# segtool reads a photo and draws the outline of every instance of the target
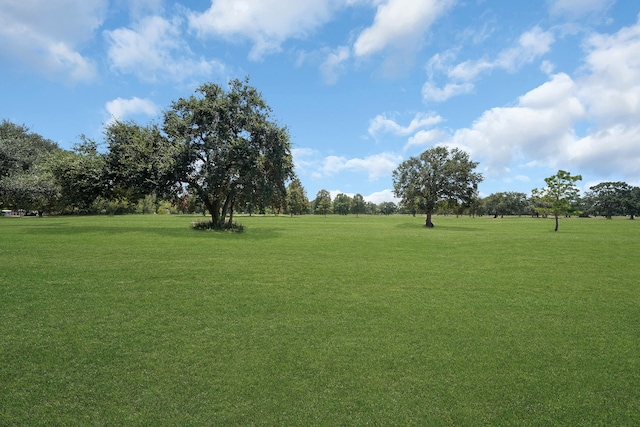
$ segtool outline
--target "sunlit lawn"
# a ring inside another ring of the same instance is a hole
[[[239,217],[246,233],[232,234],[192,231],[188,224],[198,217],[174,216],[0,218],[0,425],[563,425],[640,426],[640,220],[562,219],[559,233],[553,233],[553,220],[525,218],[476,218],[434,217],[436,229],[424,229],[421,216],[369,216]]]

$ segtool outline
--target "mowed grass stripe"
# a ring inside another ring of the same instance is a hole
[[[556,234],[551,219],[435,217],[436,229],[426,230],[420,217],[239,217],[248,230],[242,234],[197,232],[188,228],[194,217],[170,216],[0,218],[0,346],[0,418],[8,424],[259,425],[578,425],[632,425],[640,422],[640,266],[636,261],[640,223],[626,220],[563,219]]]

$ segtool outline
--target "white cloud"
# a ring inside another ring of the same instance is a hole
[[[442,117],[433,113],[417,113],[408,126],[399,125],[395,120],[389,118],[385,115],[379,115],[372,119],[369,126],[368,133],[374,137],[378,134],[388,132],[400,136],[406,136],[414,133],[420,129],[432,126],[441,122],[442,121]]]
[[[552,164],[559,160],[566,146],[574,140],[573,124],[586,116],[585,108],[576,95],[575,83],[568,75],[560,73],[553,76],[551,80],[520,97],[516,107],[495,108],[486,111],[473,123],[472,127],[458,130],[447,143],[465,148],[473,154],[485,160],[489,173],[503,171],[513,161],[519,158],[532,158]]]
[[[430,146],[437,142],[439,142],[443,139],[445,135],[443,131],[439,129],[433,129],[431,130],[422,130],[416,133],[416,134],[409,138],[407,143],[404,148],[404,151],[412,147],[417,146],[417,147],[424,146]]]
[[[367,173],[370,180],[374,180],[384,176],[390,175],[392,172],[402,160],[401,156],[391,153],[383,153],[363,158],[356,158],[350,159],[340,156],[329,156],[325,158],[322,170],[323,174],[328,175],[332,175],[344,171],[359,172],[363,172]]]
[[[0,56],[15,59],[51,77],[73,82],[94,80],[97,73],[94,62],[82,55],[77,48],[92,39],[96,30],[105,19],[108,0],[98,0],[90,2],[83,0],[62,0],[55,2],[47,0],[29,0],[25,1],[0,2]]]
[[[311,172],[316,169],[319,162],[320,153],[316,150],[309,148],[293,148],[291,151],[295,167],[298,174],[303,173],[310,172],[316,177],[318,177],[317,172]]]
[[[231,39],[239,37],[250,40],[253,44],[249,57],[255,61],[267,54],[280,51],[282,43],[289,38],[303,38],[330,19],[332,11],[344,3],[340,0],[241,0],[212,0],[209,9],[202,13],[191,13],[189,17],[189,27],[202,36],[220,36]]]
[[[155,115],[159,112],[159,108],[151,101],[147,99],[142,99],[135,97],[128,99],[120,98],[120,97],[106,103],[105,107],[111,118],[110,118],[109,122],[116,120],[122,120],[128,116],[138,114],[143,114],[149,116]]]
[[[580,18],[591,13],[604,11],[613,4],[615,0],[549,0],[549,11],[551,15],[562,16],[572,18]]]
[[[484,112],[470,127],[457,130],[445,143],[469,150],[474,158],[482,161],[489,174],[506,170],[516,160],[529,165],[559,168],[575,168],[579,171],[595,171],[598,175],[633,179],[640,174],[640,145],[638,141],[640,133],[640,58],[637,54],[640,50],[640,16],[638,22],[611,35],[597,34],[590,37],[585,44],[586,54],[583,66],[575,80],[565,73],[552,74],[548,81],[520,97],[515,107],[493,108]],[[583,137],[575,134],[577,125],[587,133]]]
[[[640,125],[630,126],[622,124],[617,124],[591,134],[569,144],[567,148],[567,158],[573,164],[585,170],[595,171],[602,176],[608,176],[621,175],[627,177],[637,177],[640,172],[640,147],[638,143],[638,138],[640,134]]]
[[[522,34],[515,45],[501,51],[492,61],[486,58],[464,61],[455,65],[451,64],[456,56],[456,52],[451,50],[441,54],[436,54],[427,62],[427,69],[430,79],[423,85],[422,95],[425,102],[442,102],[456,96],[471,93],[475,87],[472,82],[484,73],[496,69],[501,69],[511,72],[515,72],[523,66],[531,63],[548,52],[555,40],[553,34],[537,26]],[[441,87],[435,84],[434,80],[437,73],[445,73],[449,81]]]
[[[350,51],[348,47],[342,46],[328,53],[325,60],[320,67],[321,73],[326,84],[334,84],[337,82],[339,74],[344,70],[344,63],[350,58]]]
[[[620,122],[630,124],[637,123],[640,112],[640,50],[640,14],[639,20],[635,25],[622,29],[614,35],[593,35],[587,42],[588,53],[584,68],[588,73],[580,82],[581,87],[580,94],[589,104],[589,111],[601,125],[612,125]]]
[[[433,23],[438,18],[454,3],[449,0],[424,0],[420,1],[410,0],[388,0],[379,2],[373,24],[361,32],[354,45],[354,52],[356,56],[367,56],[381,51],[390,46],[397,47],[421,38],[423,34]]]
[[[146,81],[183,81],[196,76],[210,76],[214,74],[223,72],[224,66],[217,61],[194,57],[187,44],[182,38],[180,28],[181,22],[177,17],[170,21],[159,16],[149,16],[136,23],[132,28],[119,28],[112,31],[106,31],[105,36],[109,45],[108,54],[112,69],[125,73],[131,73]]]
[[[552,33],[543,31],[541,28],[536,26],[532,29],[523,33],[515,46],[506,49],[499,53],[495,60],[491,61],[484,59],[473,61],[466,61],[459,64],[452,68],[448,73],[448,77],[455,80],[467,82],[473,80],[483,72],[498,68],[513,72],[520,68],[524,65],[532,62],[549,51],[555,39]]]
[[[374,202],[372,203],[379,204],[385,202],[393,202],[397,204],[402,200],[397,198],[391,189],[386,189],[381,191],[375,192],[367,196],[364,196],[365,201],[370,202]]]
[[[640,58],[637,54],[640,50],[640,14],[636,23],[629,27],[623,28],[613,35],[595,35],[590,37],[586,45],[587,51],[584,68],[585,75],[576,82],[579,86],[578,93],[587,106],[590,118],[596,125],[588,135],[573,142],[567,149],[567,154],[570,161],[584,169],[593,170],[605,176],[620,174],[628,178],[636,178],[640,172],[640,146],[639,142],[640,126],[638,119],[640,115]]]
[[[352,199],[355,194],[356,193],[351,193],[340,191],[342,190],[336,189],[338,190],[329,190],[330,196],[332,200],[336,200],[335,199],[338,194],[344,194],[350,197]]]
[[[551,32],[547,31],[543,31],[540,27],[536,26],[531,30],[524,33],[520,36],[517,46],[507,49],[500,53],[495,63],[496,67],[502,68],[508,71],[514,71],[522,67],[523,65],[531,63],[535,60],[548,52],[555,41],[555,38]]]
[[[474,85],[468,82],[462,83],[448,83],[442,88],[437,87],[433,82],[427,81],[422,88],[422,97],[425,102],[443,102],[453,97],[470,93],[474,90]]]

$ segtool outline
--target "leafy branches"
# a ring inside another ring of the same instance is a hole
[[[419,205],[425,210],[426,216],[425,226],[430,228],[434,226],[431,218],[437,204],[441,202],[470,203],[477,191],[477,186],[483,179],[481,174],[474,171],[478,163],[470,160],[468,153],[455,148],[450,151],[445,147],[435,147],[425,151],[418,157],[412,157],[401,164],[393,173],[394,194],[401,198],[404,205],[408,206]]]

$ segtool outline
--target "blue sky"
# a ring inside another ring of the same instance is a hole
[[[290,130],[297,173],[311,200],[320,189],[361,195],[374,202],[393,200],[391,171],[402,161],[438,144],[467,150],[486,178],[479,188],[483,196],[500,191],[529,191],[545,185],[543,179],[561,169],[583,175],[582,189],[609,179],[640,185],[640,4],[635,0],[211,0],[1,0],[0,5],[0,118],[24,125],[70,149],[82,134],[101,142],[104,124],[113,118],[132,119],[141,124],[158,121],[173,100],[191,95],[197,86],[207,81],[225,85],[229,79],[247,76],[273,109],[274,117]]]

